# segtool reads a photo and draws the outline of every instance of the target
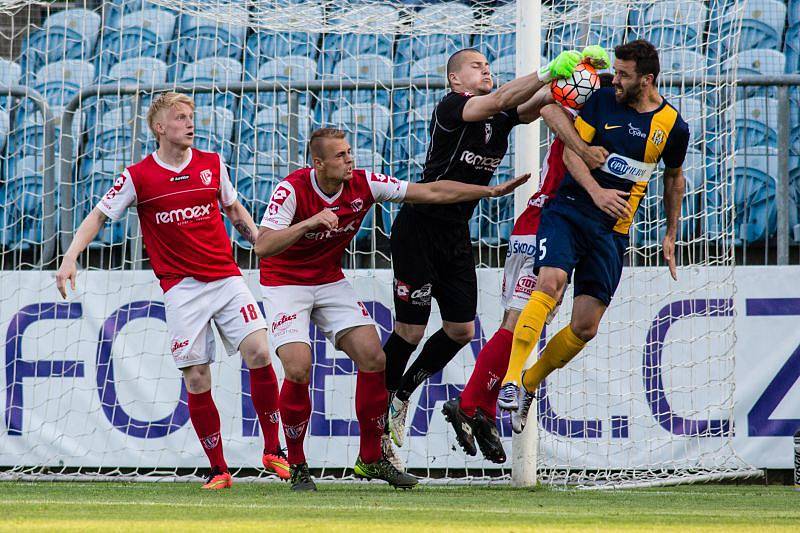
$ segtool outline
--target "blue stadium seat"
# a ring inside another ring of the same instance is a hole
[[[314,81],[317,77],[317,64],[316,60],[303,56],[281,56],[262,63],[253,76],[246,68],[244,75],[246,82],[253,81],[261,81],[278,83],[292,81],[296,83]],[[244,93],[243,100],[243,116],[254,115],[256,109],[261,107],[287,103],[288,99],[288,92],[279,88],[274,91],[265,90]],[[305,105],[309,105],[309,93],[301,92],[298,96],[298,102]]]
[[[392,60],[386,57],[374,54],[365,54],[355,57],[349,57],[345,58],[335,66],[333,73],[333,78],[345,81],[377,81],[377,87],[387,87],[391,84],[392,74]]]
[[[318,58],[318,46],[319,34],[315,33],[291,32],[284,32],[280,33],[267,31],[256,31],[247,40],[245,51],[245,67],[250,80],[255,78],[261,65],[278,57],[293,56],[305,57],[317,62]]]
[[[76,212],[80,215],[76,217],[76,225],[95,207],[100,200],[109,190],[117,178],[125,168],[125,164],[123,160],[116,158],[89,159],[81,174],[76,199]],[[103,226],[89,247],[98,247],[116,244],[122,244],[125,240],[125,218],[119,221],[109,221]]]
[[[703,153],[697,150],[689,149],[682,168],[686,184],[681,209],[680,222],[677,241],[688,242],[695,236],[695,223],[698,218],[697,210],[699,199],[705,183],[710,161]],[[632,232],[632,236],[637,244],[646,246],[660,244],[666,233],[666,215],[663,205],[663,179],[659,176],[649,183],[647,193],[643,199],[637,214],[637,220]]]
[[[554,24],[550,29],[547,41],[549,46],[547,51],[552,57],[567,49],[580,49],[587,45],[594,44],[599,44],[605,48],[610,49],[624,40],[628,19],[628,9],[622,6],[611,3],[604,7],[603,3],[596,2],[587,6],[585,4],[572,10],[559,19],[562,24]]]
[[[242,65],[237,59],[221,57],[209,57],[186,65],[180,78],[181,82],[194,86],[213,87],[214,93],[194,93],[194,99],[197,106],[209,105],[213,102],[218,105],[235,111],[238,99],[238,92],[229,91],[227,87],[231,84],[240,83],[242,79],[243,69]]]
[[[777,169],[778,165],[777,149],[760,147],[748,149],[746,153],[737,153],[735,157],[735,196],[737,237],[747,243],[762,242],[770,238],[776,232],[777,208],[775,198]],[[790,213],[797,214],[797,198],[790,197]]]
[[[678,76],[685,76],[689,77],[693,75],[700,76],[708,72],[708,68],[705,56],[697,52],[695,48],[677,48],[664,51],[659,51],[659,57],[661,70],[661,74],[667,76],[673,75]],[[665,86],[662,90],[662,94],[681,97],[688,96],[702,99],[703,91],[702,87],[695,87],[688,85],[681,86]]]
[[[637,35],[650,41],[658,48],[694,48],[699,51],[703,44],[703,35],[708,9],[701,0],[670,0],[655,3],[646,9],[637,13],[633,18],[633,22]]]
[[[21,66],[15,62],[4,58],[0,58],[0,85],[5,86],[15,85],[19,84],[22,72]]]
[[[290,119],[286,105],[279,105],[274,107],[261,109],[256,114],[252,123],[242,127],[238,147],[239,151],[238,155],[240,163],[252,162],[256,155],[261,153],[272,154],[279,154],[283,157],[290,157],[292,161],[301,164],[305,161],[304,155],[305,145],[309,125],[311,121],[311,110],[306,106],[298,106],[298,132],[289,132]],[[290,135],[297,143],[297,153],[288,154]]]
[[[121,84],[142,85],[161,84],[167,82],[167,65],[163,60],[155,58],[145,57],[134,57],[122,61],[111,67],[107,74],[100,77],[101,83],[116,83]]]
[[[95,69],[93,64],[82,60],[69,59],[50,63],[41,68],[35,75],[33,87],[44,96],[54,115],[58,116],[66,105],[78,92],[83,87],[93,85],[95,76]]]
[[[785,38],[784,53],[786,57],[786,73],[795,73],[800,72],[800,24],[788,28],[786,34]]]
[[[39,154],[22,158],[5,186],[5,205],[3,227],[10,238],[5,244],[7,248],[19,249],[23,251],[31,249],[38,243],[43,242],[42,226],[43,208],[42,202],[43,194],[43,157]]]
[[[702,101],[695,98],[686,97],[675,100],[669,99],[670,103],[676,107],[689,126],[690,134],[690,146],[700,149],[702,145],[706,140],[708,136],[709,130],[707,126],[707,115],[708,111],[704,111]]]
[[[242,61],[244,46],[246,41],[247,27],[242,25],[234,25],[218,22],[227,18],[233,18],[237,20],[247,20],[248,14],[246,8],[232,4],[215,4],[203,10],[204,17],[184,15],[178,20],[177,35],[172,51],[172,56],[178,64],[184,64],[210,57],[227,57]]]
[[[118,28],[109,28],[98,45],[101,55],[101,70],[106,71],[116,63],[129,58],[138,57],[153,57],[167,61],[168,46],[173,42],[173,38],[176,20],[176,15],[166,10],[154,9],[146,9],[127,13],[121,16]]]
[[[5,147],[10,128],[9,116],[7,112],[3,110],[0,110],[0,154],[2,154]]]
[[[780,0],[747,0],[742,15],[738,52],[756,48],[780,50],[785,26],[786,14],[786,3]],[[733,8],[725,4],[719,7],[719,13],[712,15],[712,21],[721,20],[716,29],[712,23],[712,39],[719,39],[719,46],[709,47],[709,56],[714,57],[725,57],[729,52],[724,44],[729,41],[723,37],[731,34],[736,25],[740,6]]]
[[[46,64],[55,61],[67,59],[89,59],[96,43],[101,23],[101,17],[97,13],[84,9],[67,9],[50,15],[46,20],[42,29],[31,33],[27,40],[23,45],[20,61],[26,73],[32,73],[37,71]]]
[[[195,145],[198,149],[221,152],[225,161],[231,161],[233,146],[231,141],[234,125],[234,113],[227,108],[208,106],[200,106],[195,109],[194,115],[195,137]]]
[[[393,55],[394,35],[389,33],[382,34],[328,34],[323,36],[322,52],[319,58],[319,72],[325,74],[332,74],[337,64],[347,58],[353,58],[362,55],[375,55],[387,58],[391,61]]]
[[[493,34],[479,35],[475,36],[472,46],[484,53],[490,63],[509,57],[514,57],[516,49],[516,37],[515,33],[506,33],[502,34]]]
[[[779,51],[771,49],[749,49],[741,51],[737,54],[738,58],[736,72],[738,76],[762,75],[769,76],[778,76],[784,74],[785,70],[786,60],[785,56]]]
[[[395,57],[395,78],[405,78],[409,77],[411,65],[422,58],[433,55],[447,55],[448,57],[457,51],[471,46],[471,35],[465,34],[441,34],[415,35],[400,36],[397,40],[397,47]]]
[[[788,23],[789,27],[800,24],[800,0],[788,0],[787,7],[787,15]]]
[[[446,80],[446,67],[449,56],[448,54],[438,54],[424,57],[413,63],[410,69],[410,78],[420,83],[420,80],[430,80],[436,82],[440,82]]]
[[[736,106],[736,138],[734,143],[735,149],[740,150],[752,147],[766,147],[777,148],[778,106],[777,100],[770,98],[753,97],[737,101]]]
[[[388,136],[391,115],[387,107],[377,104],[367,104],[357,104],[341,107],[332,113],[326,123],[337,127],[349,133],[349,140],[354,150],[373,150],[377,152],[382,152]]]

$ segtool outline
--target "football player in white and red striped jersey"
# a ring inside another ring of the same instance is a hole
[[[309,144],[314,166],[294,172],[276,186],[262,221],[255,249],[261,260],[261,282],[266,314],[271,327],[269,333],[271,346],[281,360],[286,376],[281,392],[280,405],[294,490],[315,490],[303,450],[303,442],[311,410],[309,387],[312,358],[309,326],[312,321],[336,347],[346,353],[358,366],[355,402],[356,414],[360,428],[360,453],[354,469],[357,476],[372,479],[382,479],[399,488],[410,488],[417,484],[416,478],[404,472],[386,458],[382,446],[388,396],[384,379],[385,356],[373,321],[342,272],[341,265],[344,250],[357,233],[364,217],[374,204],[382,201],[436,203],[451,203],[507,194],[529,178],[525,175],[495,187],[473,185],[444,180],[425,184],[404,182],[388,176],[354,168],[350,146],[341,130],[325,128],[312,132]]]
[[[173,359],[183,375],[187,390],[190,418],[212,468],[205,489],[229,488],[233,482],[223,455],[219,414],[211,395],[211,377],[209,365],[214,359],[216,348],[211,322],[215,323],[229,355],[239,351],[250,372],[251,396],[266,441],[261,463],[284,479],[289,477],[288,464],[279,446],[278,433],[279,418],[277,381],[270,359],[265,321],[233,258],[230,240],[221,217],[222,210],[240,233],[254,243],[257,229],[251,216],[239,201],[221,156],[192,148],[194,133],[193,119],[194,103],[189,96],[168,92],[155,97],[148,112],[148,124],[159,143],[159,150],[125,169],[108,192],[80,225],[56,275],[58,289],[66,299],[66,281],[75,291],[76,260],[108,219],[119,220],[130,205],[136,207],[150,264],[164,292],[166,319]]]

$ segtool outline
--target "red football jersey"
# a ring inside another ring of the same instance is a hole
[[[152,268],[165,292],[185,278],[191,277],[204,282],[242,275],[233,259],[231,243],[223,222],[219,202],[227,206],[236,202],[236,192],[231,183],[220,154],[191,149],[189,159],[177,168],[162,162],[155,152],[138,163],[126,168],[97,207],[113,220],[119,220],[129,206],[135,205],[138,212],[142,234]]]
[[[408,183],[388,176],[354,168],[352,178],[333,196],[326,195],[318,186],[313,168],[304,168],[292,173],[275,187],[260,226],[275,230],[280,230],[310,218],[326,208],[332,210],[338,217],[337,229],[330,230],[320,227],[307,233],[282,253],[262,259],[260,263],[260,282],[265,286],[298,285],[321,285],[335,282],[344,278],[341,263],[344,251],[357,232],[368,211],[376,202],[387,201],[400,202],[404,199]]]
[[[563,160],[564,142],[557,137],[550,146],[542,166],[542,181],[537,192],[532,195],[526,208],[517,220],[512,231],[512,235],[533,235],[537,233],[542,210],[545,206],[555,196],[565,174],[566,170]]]

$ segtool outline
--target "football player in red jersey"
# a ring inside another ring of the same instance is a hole
[[[164,292],[166,320],[173,360],[183,374],[187,390],[190,418],[212,468],[205,489],[229,488],[233,482],[223,455],[219,414],[211,395],[211,377],[209,365],[214,359],[216,348],[211,322],[215,322],[228,354],[239,352],[250,371],[251,396],[265,440],[262,464],[285,480],[289,477],[288,464],[279,446],[278,433],[279,417],[277,380],[270,359],[265,321],[233,258],[230,240],[221,217],[221,210],[245,238],[254,243],[257,228],[252,217],[238,200],[221,155],[192,148],[194,133],[193,112],[195,103],[187,96],[169,91],[154,98],[148,113],[148,125],[158,141],[158,150],[125,169],[108,192],[79,226],[56,275],[58,291],[66,298],[66,283],[75,291],[78,258],[108,219],[119,220],[130,205],[136,207],[151,266]]]
[[[314,166],[293,172],[276,186],[261,224],[255,249],[260,258],[262,294],[270,328],[270,343],[283,364],[286,378],[281,389],[280,406],[291,469],[293,490],[316,490],[302,447],[311,411],[309,386],[312,357],[309,328],[312,321],[335,347],[345,352],[357,365],[355,408],[360,428],[360,452],[354,468],[357,477],[381,479],[398,488],[410,488],[417,484],[416,479],[390,460],[384,430],[388,397],[384,379],[385,356],[373,321],[342,272],[341,263],[344,250],[357,233],[364,217],[374,204],[383,201],[437,203],[452,203],[507,194],[527,180],[529,174],[492,187],[443,180],[425,184],[404,182],[389,176],[355,168],[350,146],[343,131],[327,128],[312,132],[309,144]]]

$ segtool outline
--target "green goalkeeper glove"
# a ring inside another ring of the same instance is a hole
[[[596,45],[592,45],[584,48],[581,54],[582,60],[587,61],[596,69],[600,70],[609,68],[610,64],[610,59],[608,53],[602,46]]]
[[[566,78],[572,75],[574,70],[581,61],[581,54],[576,51],[563,51],[552,61],[538,71],[538,77],[542,82],[547,83],[555,78]]]

